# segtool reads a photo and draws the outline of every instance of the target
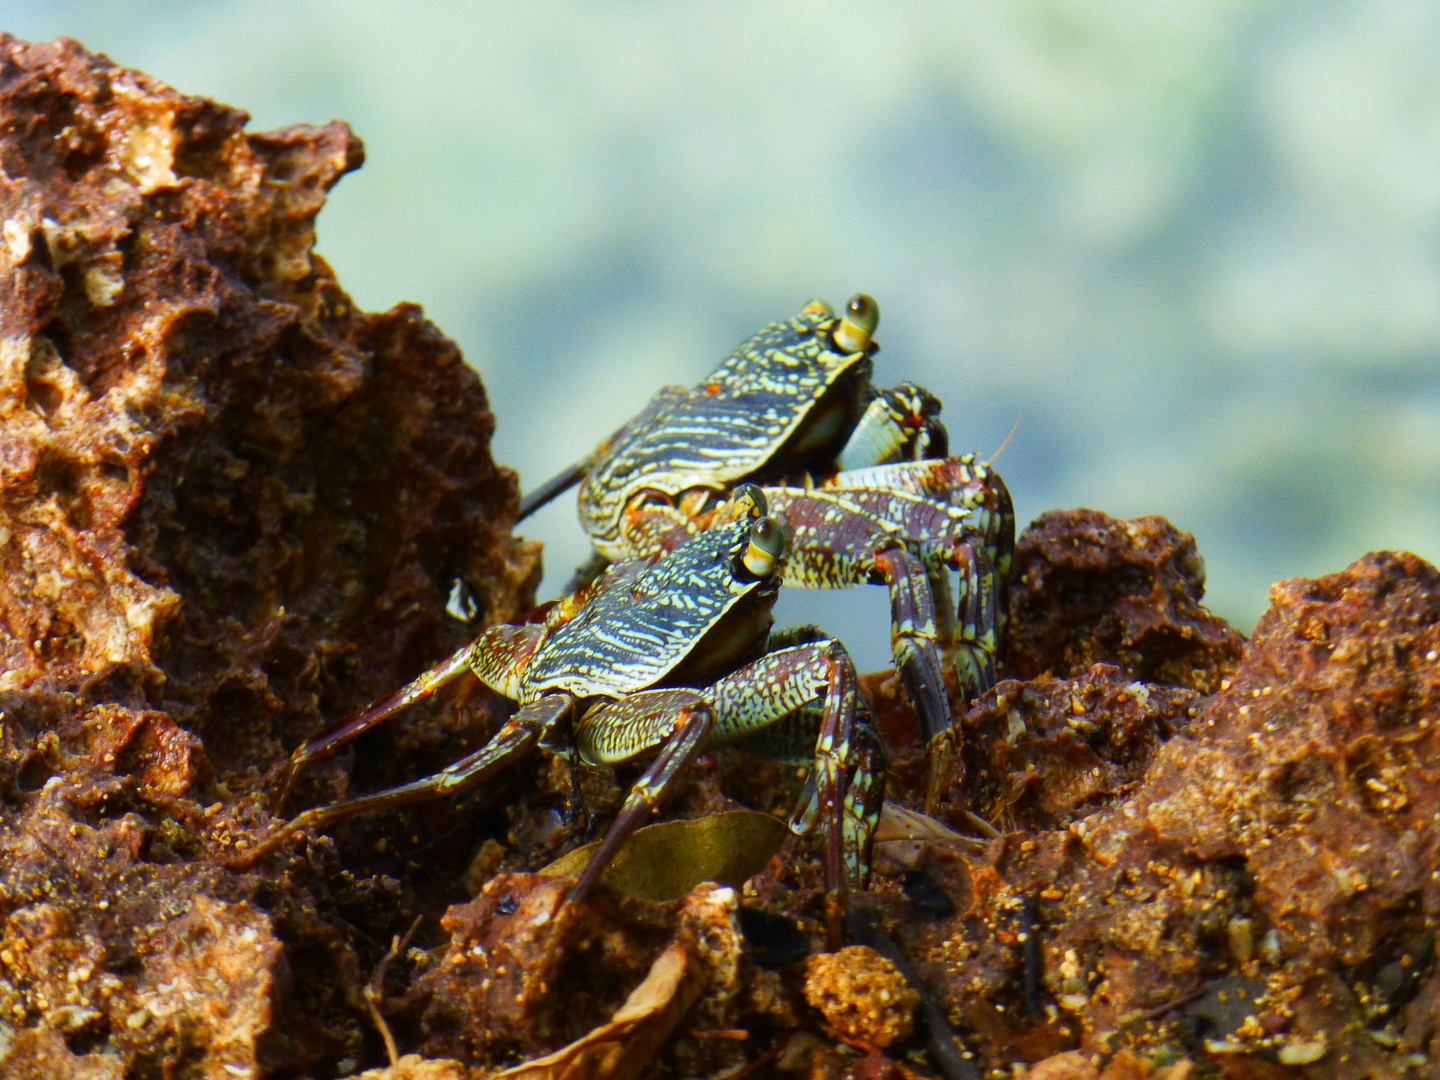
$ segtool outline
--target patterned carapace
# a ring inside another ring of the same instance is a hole
[[[1002,479],[974,455],[950,458],[937,398],[908,382],[880,392],[871,383],[878,305],[861,293],[838,318],[821,302],[812,302],[796,319],[766,327],[742,345],[704,381],[691,389],[664,387],[642,411],[586,459],[529,495],[522,504],[522,516],[578,480],[580,515],[598,558],[571,583],[577,587],[609,559],[661,556],[721,519],[724,497],[739,483],[758,483],[795,529],[784,583],[803,587],[846,587],[863,583],[886,583],[892,596],[892,645],[897,667],[932,749],[926,803],[933,811],[954,741],[943,671],[952,668],[965,701],[972,700],[994,683],[1004,644],[1006,583],[1014,537],[1013,509]],[[958,595],[951,590],[950,571],[959,573]]]
[[[875,345],[868,335],[878,311],[869,297],[856,297],[845,317],[837,318],[823,303],[811,303],[795,319],[767,326],[743,344],[696,388],[664,387],[637,416],[605,443],[587,470],[579,494],[580,521],[600,554],[613,561],[634,553],[622,534],[624,510],[634,498],[652,493],[673,501],[694,487],[721,494],[746,479],[776,479],[815,458],[831,457],[858,423],[874,393],[870,380]],[[835,333],[849,319],[859,332]]]

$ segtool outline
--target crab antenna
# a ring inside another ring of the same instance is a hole
[[[585,475],[594,461],[594,455],[589,455],[564,470],[524,496],[521,500],[516,523],[523,520],[558,496],[584,479]]]
[[[1012,428],[1000,445],[990,456],[986,461],[986,465],[992,464],[1005,449],[1013,438],[1016,433],[1021,422],[1022,418],[1018,417]]]

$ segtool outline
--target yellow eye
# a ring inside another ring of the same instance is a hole
[[[786,541],[786,531],[774,517],[763,516],[751,526],[747,548],[742,560],[749,573],[762,578],[772,573],[784,552]]]
[[[801,310],[801,315],[814,315],[826,317],[833,317],[833,310],[827,302],[821,299],[813,299]]]
[[[845,353],[859,352],[867,348],[878,325],[880,311],[877,303],[869,294],[860,293],[853,296],[847,305],[846,311],[833,331],[834,342],[837,349]]]

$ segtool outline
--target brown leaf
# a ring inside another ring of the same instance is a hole
[[[632,1080],[639,1075],[673,1027],[699,995],[708,975],[707,965],[689,960],[684,946],[675,942],[656,958],[645,979],[607,1023],[554,1053],[502,1072],[495,1079],[518,1080]]]

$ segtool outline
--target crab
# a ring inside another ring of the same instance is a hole
[[[868,873],[868,847],[879,817],[883,769],[873,768],[879,746],[868,727],[853,665],[842,644],[808,627],[770,634],[789,530],[782,516],[770,514],[760,489],[746,486],[727,506],[727,518],[654,562],[635,558],[617,563],[587,589],[554,605],[540,622],[498,625],[408,685],[302,745],[294,752],[277,800],[282,807],[300,770],[309,762],[468,672],[520,706],[485,746],[430,777],[303,812],[233,864],[250,866],[302,831],[322,831],[358,813],[384,810],[472,789],[535,748],[594,767],[608,767],[653,754],[654,760],[633,787],[568,898],[584,899],[628,837],[656,807],[688,761],[704,748],[731,743],[778,761],[797,762],[797,744],[808,739],[811,776],[789,824],[798,834],[821,828],[828,936],[838,944],[848,889],[863,887]]]
[[[1001,477],[973,454],[951,458],[937,398],[910,382],[879,392],[871,383],[879,309],[872,297],[859,293],[839,317],[822,301],[811,301],[795,319],[762,328],[695,388],[662,387],[644,409],[588,456],[522,500],[521,518],[578,482],[580,521],[592,540],[596,554],[572,586],[610,561],[659,555],[725,518],[724,501],[739,483],[761,484],[772,507],[787,514],[795,533],[783,574],[786,585],[836,588],[868,583],[888,585],[892,604],[892,650],[898,672],[927,740],[926,811],[934,813],[956,752],[944,677],[949,668],[965,701],[973,701],[994,683],[1004,650],[1007,581],[1014,541],[1014,512]],[[958,573],[958,597],[950,589],[950,572]]]

